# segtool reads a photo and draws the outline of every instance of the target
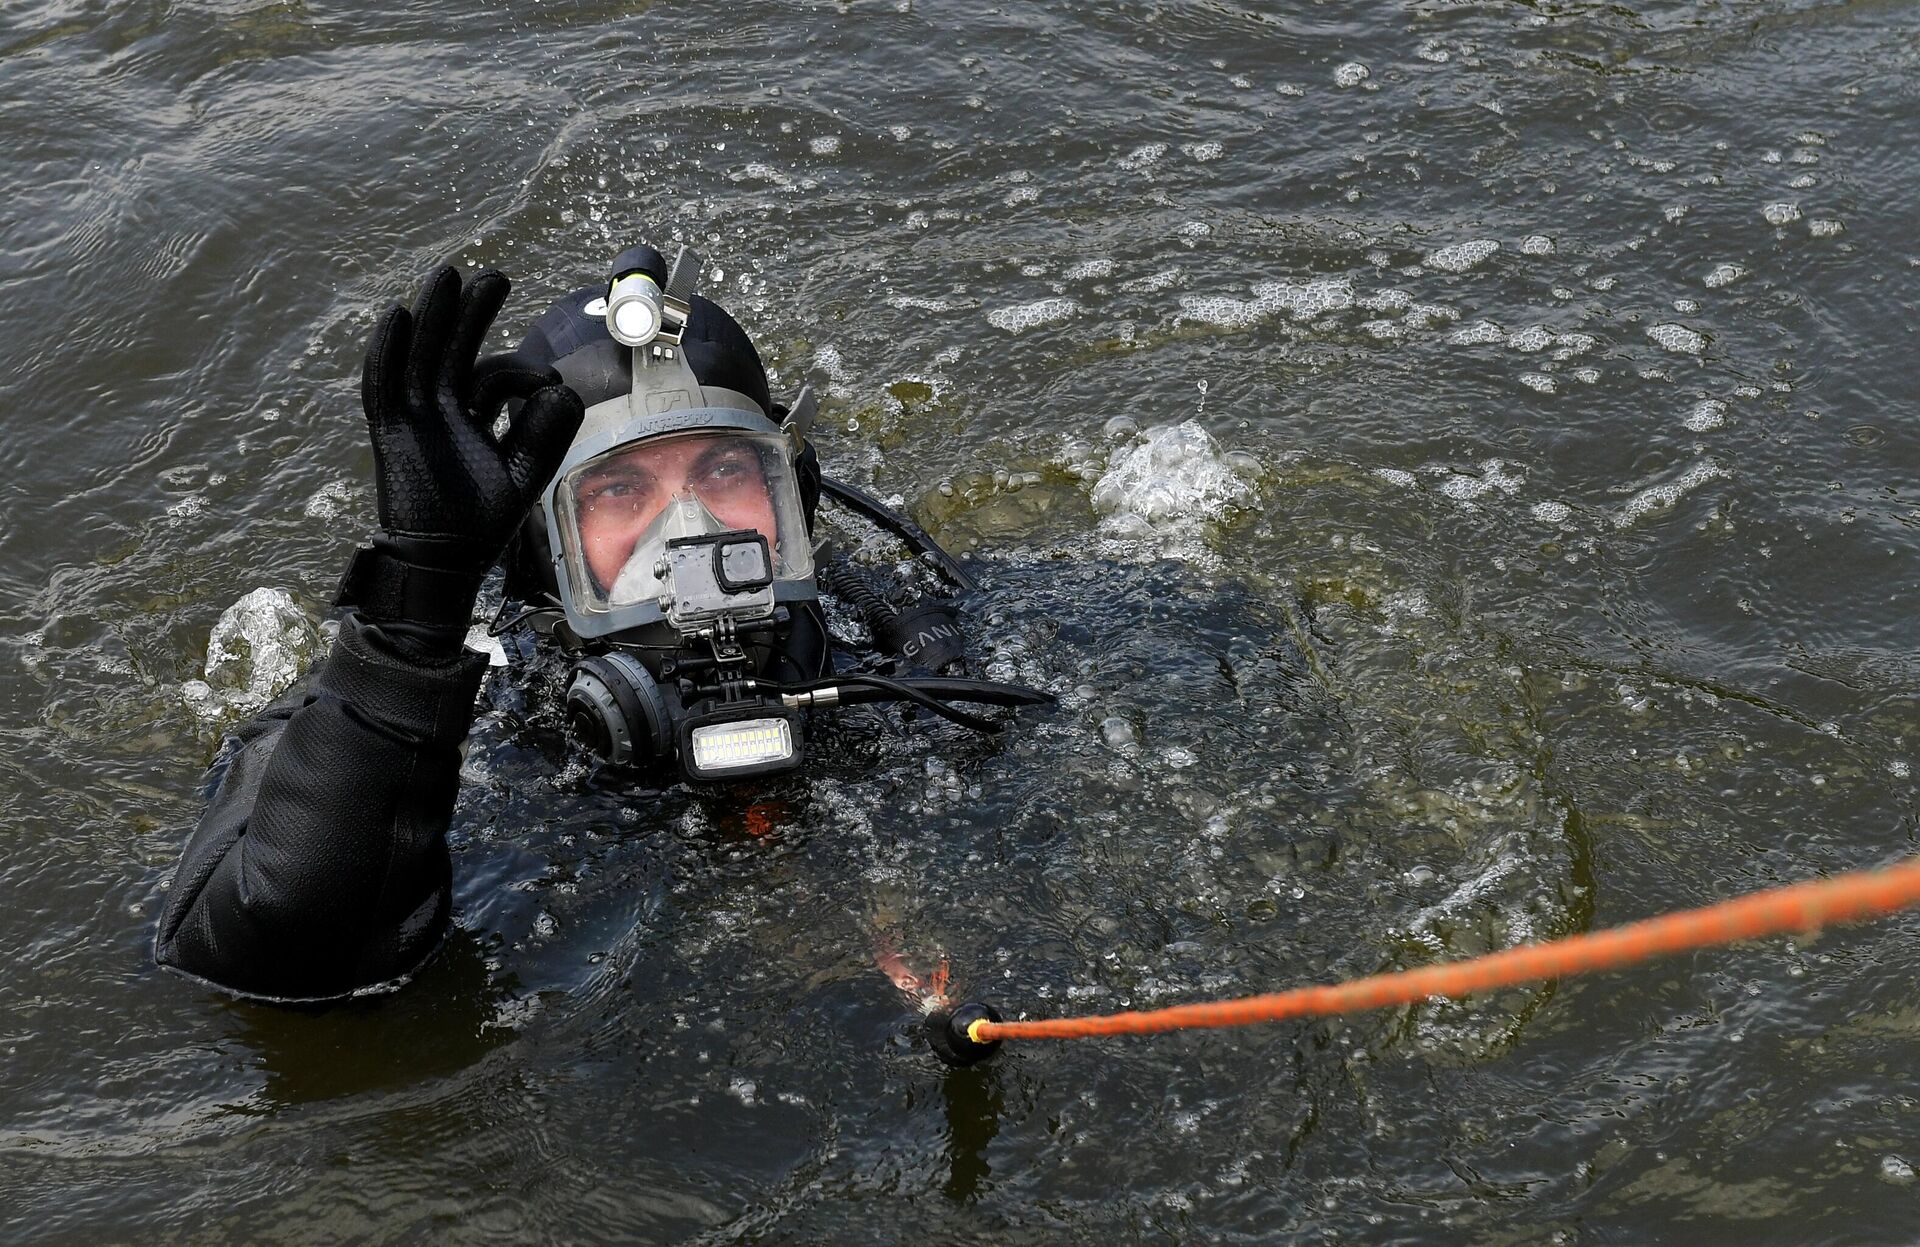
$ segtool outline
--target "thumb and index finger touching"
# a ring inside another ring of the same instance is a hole
[[[583,416],[583,404],[551,366],[510,352],[475,359],[512,286],[498,271],[484,270],[463,288],[458,270],[444,265],[427,278],[412,312],[395,303],[377,323],[365,360],[362,381],[363,406],[377,438],[382,426],[433,409],[443,387],[463,406],[488,440],[501,405],[512,399],[525,400],[520,413],[498,445],[514,486],[530,501],[558,467]]]

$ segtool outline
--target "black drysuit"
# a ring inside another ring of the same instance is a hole
[[[183,853],[156,934],[155,956],[162,965],[239,993],[281,1000],[321,1000],[390,982],[412,971],[432,953],[448,927],[452,873],[446,835],[459,783],[461,755],[488,660],[466,650],[444,663],[412,659],[380,629],[347,612],[331,654],[314,671],[304,692],[266,709],[226,743],[208,807]]]

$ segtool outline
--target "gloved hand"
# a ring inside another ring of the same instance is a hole
[[[482,272],[464,290],[457,270],[444,266],[427,279],[413,313],[396,304],[380,319],[366,355],[361,396],[374,448],[379,530],[371,548],[358,551],[343,580],[339,601],[375,624],[399,624],[408,650],[459,648],[480,584],[562,459],[584,415],[581,401],[553,368],[504,353],[476,361],[476,355],[509,290],[509,280],[495,271]],[[512,426],[497,440],[491,431],[503,404],[514,398],[526,400]]]

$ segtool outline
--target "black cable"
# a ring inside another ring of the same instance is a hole
[[[959,563],[919,526],[887,507],[876,498],[859,488],[823,475],[821,479],[822,492],[839,502],[861,512],[878,525],[895,534],[918,552],[930,557],[955,586],[964,591],[974,591],[978,585]]]
[[[868,673],[845,673],[804,685],[786,685],[761,682],[761,686],[780,693],[797,694],[816,692],[822,689],[852,685],[873,690],[883,696],[867,697],[843,695],[840,700],[846,704],[857,704],[864,701],[896,699],[908,701],[948,721],[987,734],[996,734],[1002,730],[1002,724],[954,709],[926,693],[898,680]]]

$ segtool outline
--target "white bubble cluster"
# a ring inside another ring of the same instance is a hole
[[[1516,493],[1524,483],[1524,476],[1500,459],[1494,458],[1481,462],[1478,473],[1453,472],[1441,483],[1440,492],[1457,501],[1468,502],[1496,491],[1510,496]]]
[[[1371,470],[1371,474],[1389,484],[1402,488],[1413,488],[1417,482],[1413,473],[1402,469],[1383,467],[1377,467]]]
[[[1572,508],[1563,502],[1553,501],[1544,501],[1533,505],[1530,511],[1533,518],[1540,522],[1557,526],[1565,524],[1572,515]]]
[[[1243,328],[1283,312],[1296,321],[1306,321],[1331,311],[1351,308],[1356,302],[1350,279],[1334,278],[1297,283],[1291,281],[1263,283],[1254,286],[1251,300],[1215,295],[1190,295],[1181,297],[1181,315],[1185,319],[1232,328]]]
[[[1499,251],[1501,245],[1495,240],[1478,239],[1442,248],[1427,255],[1424,261],[1429,267],[1452,273],[1461,273],[1481,263]]]
[[[841,140],[839,136],[827,135],[812,138],[809,142],[809,150],[816,155],[832,155],[839,152],[841,145]]]
[[[1548,374],[1528,372],[1520,375],[1519,382],[1538,392],[1545,394],[1553,394],[1557,392],[1558,386],[1556,380]]]
[[[321,649],[321,636],[313,622],[283,590],[262,587],[245,595],[224,611],[209,635],[203,679],[188,681],[181,690],[189,706],[204,719],[220,719],[258,711],[294,681]]]
[[[1178,529],[1219,518],[1227,507],[1244,501],[1252,494],[1252,486],[1231,468],[1210,433],[1190,419],[1177,425],[1151,429],[1140,443],[1117,457],[1093,487],[1091,501],[1106,527],[1123,535],[1139,536],[1143,527]]]
[[[1842,222],[1835,219],[1817,218],[1809,221],[1808,226],[1810,235],[1817,238],[1833,237],[1843,232],[1844,226]]]
[[[1151,293],[1167,289],[1177,284],[1181,278],[1180,270],[1169,268],[1144,276],[1127,280],[1121,284],[1120,289],[1130,293]]]
[[[1063,297],[1052,297],[1025,304],[990,310],[986,315],[987,322],[998,329],[1016,333],[1069,318],[1078,312],[1080,306],[1074,299]]]
[[[1124,169],[1136,171],[1150,167],[1164,156],[1169,144],[1162,142],[1142,144],[1128,154],[1119,158],[1117,163]]]
[[[1683,325],[1667,322],[1649,327],[1646,331],[1647,336],[1658,345],[1669,351],[1682,354],[1697,356],[1705,351],[1708,341],[1704,335]]]
[[[1730,263],[1722,263],[1714,267],[1704,279],[1704,284],[1711,288],[1719,288],[1730,284],[1744,275],[1745,271],[1741,266]]]
[[[1365,64],[1358,62],[1346,62],[1337,67],[1334,73],[1334,81],[1338,87],[1349,88],[1359,85],[1370,77],[1370,70]]]
[[[1110,277],[1114,270],[1114,262],[1107,258],[1091,258],[1077,263],[1068,268],[1063,275],[1068,280],[1085,280]]]
[[[1650,515],[1666,511],[1676,505],[1682,497],[1706,482],[1728,476],[1727,471],[1709,458],[1694,463],[1676,480],[1643,489],[1630,498],[1614,518],[1615,527],[1625,528]]]
[[[1783,201],[1766,204],[1762,211],[1764,217],[1771,225],[1782,226],[1801,219],[1801,210],[1797,204]]]
[[[1725,422],[1727,407],[1724,402],[1712,399],[1706,399],[1695,405],[1682,422],[1684,428],[1694,432],[1706,432],[1721,428]]]
[[[1224,153],[1224,145],[1216,140],[1184,144],[1182,150],[1189,158],[1199,162],[1210,162],[1221,158]]]
[[[1524,255],[1543,255],[1552,254],[1556,248],[1552,239],[1543,235],[1530,235],[1521,240],[1520,249]]]
[[[1484,320],[1479,320],[1463,326],[1452,333],[1448,338],[1449,344],[1466,346],[1487,344],[1505,341],[1507,336],[1504,330],[1492,322]]]
[[[1511,349],[1527,353],[1533,353],[1543,350],[1553,342],[1553,334],[1543,326],[1535,325],[1510,336],[1505,344]]]

